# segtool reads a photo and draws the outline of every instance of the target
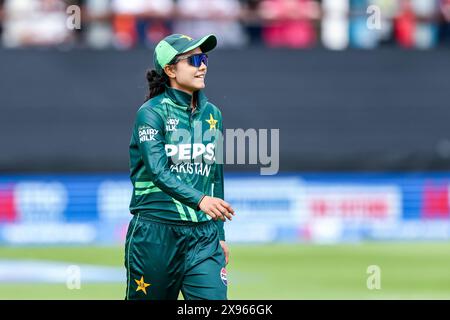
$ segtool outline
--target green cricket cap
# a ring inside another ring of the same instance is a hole
[[[175,57],[180,54],[185,53],[198,47],[202,50],[203,53],[209,52],[215,48],[217,44],[217,40],[216,35],[210,34],[198,39],[194,39],[188,36],[181,34],[173,34],[166,37],[158,43],[155,48],[153,57],[155,69],[158,74],[162,74],[164,66],[172,62]]]

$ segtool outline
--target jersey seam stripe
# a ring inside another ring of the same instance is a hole
[[[177,200],[174,198],[172,198],[172,199],[175,204],[180,215],[180,218],[185,221],[188,221],[188,219],[185,212],[184,212],[182,204]]]
[[[135,195],[143,195],[152,193],[157,192],[162,192],[162,190],[160,188],[156,187],[152,181],[141,181],[139,182],[135,182],[135,191],[134,190]],[[137,189],[146,189],[144,190],[136,190]]]
[[[127,300],[129,300],[129,295],[131,278],[130,259],[130,252],[134,234],[135,231],[139,220],[140,214],[141,213],[138,213],[137,218],[130,237],[130,242],[128,248],[128,272],[129,274],[128,281]]]
[[[135,195],[143,195],[152,193],[161,192],[163,191],[159,189],[148,189],[146,190],[135,190]]]
[[[187,206],[185,206],[187,209],[191,217],[192,221],[197,222],[198,222],[198,219],[195,211],[191,208]]]
[[[135,184],[135,188],[150,188],[155,187],[154,183],[151,181],[136,181]]]

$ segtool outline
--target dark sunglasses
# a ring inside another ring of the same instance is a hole
[[[187,57],[177,58],[174,63],[174,64],[180,61],[181,60],[187,59],[189,64],[192,66],[197,67],[197,68],[201,66],[202,62],[203,64],[204,62],[205,66],[208,66],[208,55],[204,53],[199,53],[201,54],[195,54]]]

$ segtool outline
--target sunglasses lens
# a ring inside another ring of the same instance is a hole
[[[192,66],[199,67],[201,66],[202,62],[207,66],[208,64],[208,59],[206,54],[198,54],[190,57],[190,62]]]
[[[208,66],[208,56],[205,54],[203,54],[202,57],[202,62],[206,65],[204,66]]]

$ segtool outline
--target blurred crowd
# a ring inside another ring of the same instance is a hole
[[[370,49],[385,45],[423,49],[450,44],[450,0],[0,0],[0,31],[3,47],[57,46],[128,49],[140,46],[152,47],[168,33],[181,33],[196,37],[210,33],[218,35],[220,46],[237,48],[250,45],[260,45],[270,47],[307,48],[318,46],[339,50],[350,47]],[[75,15],[79,12],[72,8],[80,8],[80,16]],[[76,27],[77,17],[80,22],[80,28]]]

